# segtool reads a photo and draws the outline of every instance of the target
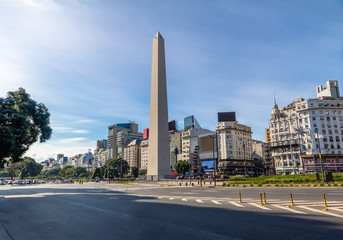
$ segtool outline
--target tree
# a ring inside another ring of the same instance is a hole
[[[129,167],[128,162],[122,159],[108,159],[105,164],[106,164],[107,169],[109,169],[110,175],[111,178],[111,174],[112,172],[114,176],[119,176],[122,178],[124,174],[127,174],[129,169]]]
[[[14,92],[8,92],[6,98],[0,98],[0,165],[2,168],[7,158],[11,158],[11,162],[13,163],[21,161],[21,156],[28,150],[31,145],[37,141],[44,142],[51,138],[52,130],[50,126],[50,115],[46,106],[31,99],[29,94],[23,88],[19,88],[19,90]]]
[[[132,167],[131,170],[131,175],[135,178],[137,178],[138,177],[139,171],[137,167]]]
[[[12,163],[9,168],[10,173],[12,178],[16,175],[19,175],[20,178],[23,179],[27,177],[33,177],[39,175],[43,167],[42,165],[38,163],[33,159],[29,157],[25,157],[24,156],[23,161],[16,163]]]
[[[98,178],[102,178],[100,168],[96,168],[96,170],[95,168],[91,178],[93,179]]]
[[[147,173],[147,169],[142,169],[139,171],[139,175],[146,175]]]
[[[190,167],[190,165],[188,161],[186,160],[182,160],[178,161],[175,165],[175,168],[176,172],[180,175],[185,175],[185,173],[189,171]]]

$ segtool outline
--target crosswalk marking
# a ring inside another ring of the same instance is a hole
[[[317,212],[319,213],[328,215],[333,216],[340,218],[343,218],[343,216],[333,213],[321,210],[315,209],[305,206],[300,206],[298,207],[303,208],[310,211]]]
[[[304,212],[303,212],[290,208],[283,206],[277,205],[273,205],[273,206],[286,210],[296,213],[303,214],[308,214]]]
[[[328,209],[332,209],[336,211],[343,212],[343,209],[341,209],[337,207],[331,207]]]
[[[222,205],[223,204],[215,200],[211,200],[212,202],[218,205]]]
[[[249,203],[249,204],[262,209],[267,210],[271,210],[271,209],[255,203]]]
[[[202,200],[198,199],[196,199],[196,202],[200,203],[204,203]]]
[[[187,199],[182,199],[182,201],[187,201]]]
[[[174,198],[169,198],[169,200],[174,200]]]
[[[238,203],[234,202],[228,202],[238,207],[244,207],[244,206]]]

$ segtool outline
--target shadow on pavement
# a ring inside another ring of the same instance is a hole
[[[54,189],[50,188],[28,189],[0,190],[1,196],[12,196],[12,198],[0,197],[0,222],[10,235],[9,239],[30,239],[34,240],[47,239],[175,239],[308,239],[342,239],[343,233],[343,224],[342,219],[329,218],[324,216],[302,217],[298,215],[264,212],[242,211],[219,207],[210,207],[204,204],[198,207],[196,203],[181,204],[165,202],[155,198],[129,195],[122,192],[105,189]]]

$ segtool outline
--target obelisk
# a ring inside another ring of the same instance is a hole
[[[170,162],[170,147],[169,142],[168,119],[167,89],[166,80],[165,57],[164,40],[159,31],[153,39],[152,63],[151,84],[150,110],[149,129],[149,140],[148,157],[147,180],[157,181],[163,179],[170,178],[171,173]]]

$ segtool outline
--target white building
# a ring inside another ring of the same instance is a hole
[[[317,99],[306,99],[301,98],[295,99],[292,103],[285,107],[279,109],[275,102],[269,123],[272,152],[272,156],[275,164],[276,172],[280,174],[285,174],[320,171],[322,165],[326,171],[333,171],[338,172],[343,170],[343,141],[342,137],[343,131],[343,99],[339,95],[338,81],[327,81],[327,89],[320,86],[316,88],[317,92]],[[321,159],[318,157],[321,152]],[[315,163],[312,159],[316,159]]]
[[[132,140],[125,148],[124,146],[123,159],[127,161],[130,167],[130,168],[135,167],[139,168],[140,164],[140,140],[134,139],[136,140]]]
[[[216,127],[217,135],[218,133],[219,157],[219,161],[218,166],[220,170],[226,173],[231,175],[238,174],[253,174],[252,157],[253,153],[252,148],[252,136],[251,127],[241,124],[236,121],[229,121],[225,122],[219,122]]]
[[[149,140],[147,139],[145,139],[141,141],[140,146],[140,169],[147,169],[148,165],[148,152]]]

